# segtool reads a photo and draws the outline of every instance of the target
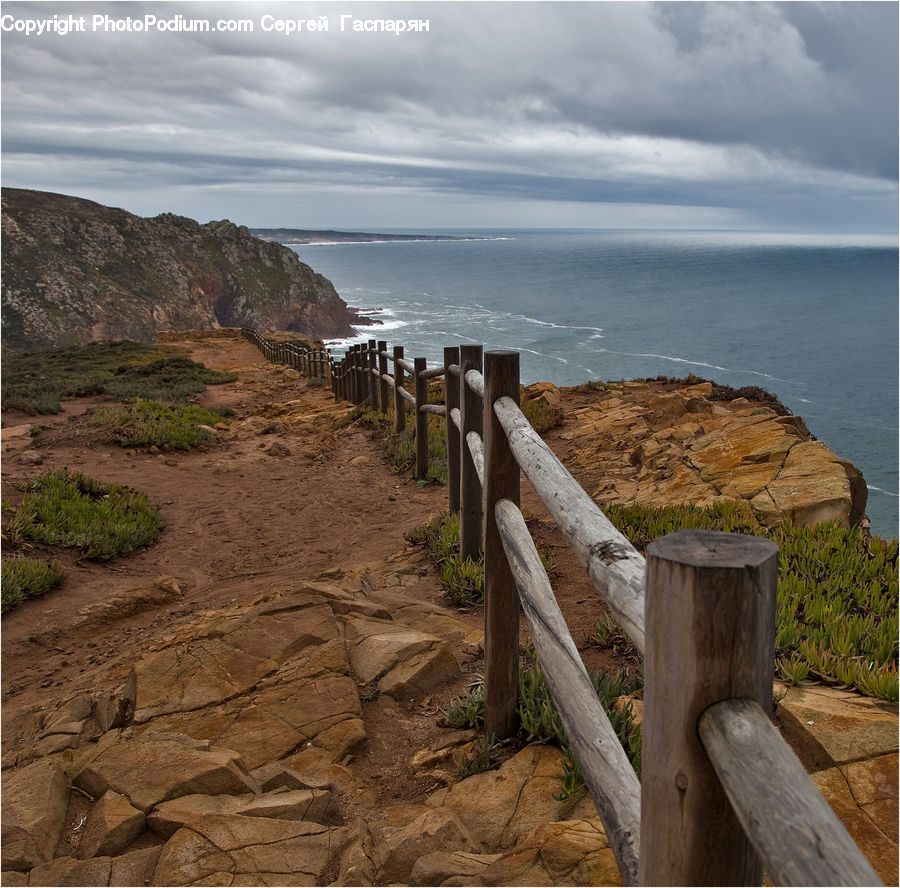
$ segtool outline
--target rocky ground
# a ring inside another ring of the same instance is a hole
[[[238,339],[190,341],[194,357],[214,368],[239,370],[239,382],[208,389],[203,403],[236,409],[236,420],[209,451],[184,454],[129,451],[102,443],[84,418],[96,402],[74,402],[55,419],[3,415],[3,496],[15,503],[17,480],[64,466],[137,487],[161,504],[168,527],[155,547],[106,567],[63,557],[71,574],[62,589],[18,608],[3,618],[3,884],[261,884],[618,884],[615,866],[592,803],[585,796],[558,802],[559,752],[539,745],[507,748],[497,769],[460,780],[461,759],[471,752],[475,735],[441,726],[440,711],[482,668],[480,614],[448,609],[428,564],[402,534],[443,508],[443,491],[389,473],[363,428],[345,425],[348,407],[263,361],[256,350]],[[765,504],[817,514],[815,501],[772,495],[805,472],[791,472],[790,458],[806,451],[802,428],[748,404],[709,404],[701,391],[645,392],[626,385],[604,393],[545,390],[543,397],[567,409],[567,420],[549,439],[591,492],[615,478],[606,496],[696,496],[701,482],[716,496],[735,447],[713,434],[731,424],[756,442],[739,459],[742,496]],[[777,710],[784,732],[887,884],[897,881],[897,710],[848,693],[809,688],[787,690]],[[559,600],[590,669],[609,664],[610,652],[590,645],[591,626],[603,610],[527,488],[522,497],[536,533],[557,559]],[[836,471],[819,502],[850,515],[854,508],[852,471]],[[632,417],[604,446],[602,426],[617,409]]]

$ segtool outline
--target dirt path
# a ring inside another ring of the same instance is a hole
[[[239,371],[238,382],[208,388],[200,403],[235,409],[234,427],[207,451],[150,454],[104,443],[86,420],[97,399],[65,403],[66,413],[51,418],[3,415],[3,502],[14,503],[22,497],[16,485],[27,478],[66,466],[97,478],[134,486],[159,505],[167,525],[157,545],[107,566],[80,561],[70,554],[53,551],[70,573],[63,587],[43,598],[30,601],[4,616],[2,623],[2,701],[25,694],[32,703],[78,676],[85,666],[124,656],[191,610],[225,604],[236,595],[251,597],[264,585],[311,576],[348,564],[384,558],[404,548],[403,533],[443,507],[444,492],[436,487],[418,488],[411,479],[391,473],[362,429],[344,426],[349,407],[335,405],[329,389],[306,387],[305,380],[284,380],[282,370],[264,362],[257,350],[242,340],[221,339],[209,342],[186,342],[194,358],[214,368]],[[142,611],[85,635],[71,630],[82,609],[132,588],[149,587],[160,574],[177,578],[186,594],[175,603]],[[30,425],[42,426],[36,436],[26,434]],[[41,464],[30,464],[36,452]]]

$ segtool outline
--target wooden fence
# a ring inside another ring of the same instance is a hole
[[[449,467],[448,506],[461,515],[461,556],[485,555],[485,731],[506,739],[518,730],[519,607],[527,619],[537,655],[626,885],[761,885],[764,868],[775,885],[878,885],[882,883],[771,722],[778,549],[771,541],[753,536],[686,530],[652,542],[645,558],[620,534],[539,436],[519,408],[519,355],[511,351],[483,351],[478,344],[444,349],[444,366],[427,368],[425,358],[405,359],[403,349],[374,341],[351,347],[341,361],[329,360],[328,372],[335,397],[394,414],[394,429],[403,430],[410,410],[416,422],[416,477],[425,478],[428,468],[428,414],[445,417]],[[599,701],[567,627],[519,507],[520,475],[524,472],[603,599],[644,657],[645,677],[641,782],[636,776]],[[444,378],[445,405],[427,404],[428,381]],[[247,330],[246,337],[278,356],[280,347]]]

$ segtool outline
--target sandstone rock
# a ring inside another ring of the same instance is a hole
[[[430,886],[461,885],[471,883],[476,884],[473,877],[477,877],[502,855],[498,853],[482,854],[460,851],[440,851],[424,855],[417,860],[409,877],[409,884],[413,886]]]
[[[542,885],[605,886],[622,884],[615,859],[598,820],[574,820],[544,824],[519,841],[514,848],[502,855],[473,879],[455,883],[460,884],[494,886]]]
[[[45,758],[17,771],[4,773],[2,783],[3,805],[2,828],[2,866],[4,870],[27,870],[51,859],[61,836],[69,801],[69,784],[61,765],[56,758]]]
[[[366,619],[350,615],[346,620],[346,634],[350,663],[356,675],[365,683],[376,683],[380,691],[397,699],[408,699],[459,673],[459,668],[449,644],[434,636],[385,621]]]
[[[61,857],[34,868],[29,875],[29,884],[44,886],[59,886],[86,885],[105,886],[110,884],[111,869],[111,858],[103,857],[81,860],[70,857]]]
[[[144,658],[135,665],[137,688],[135,722],[143,722],[162,714],[197,709],[237,695],[255,685],[263,676],[272,672],[277,665],[274,660],[254,656],[229,645],[220,638],[201,638],[180,644]]]
[[[478,850],[475,841],[451,809],[440,808],[427,811],[403,828],[386,832],[376,849],[375,859],[378,869],[378,878],[383,884],[406,883],[416,861],[424,855],[438,852],[463,851],[474,852]]]
[[[109,885],[114,886],[136,886],[149,884],[156,867],[161,849],[158,845],[134,851],[127,854],[112,858]]]
[[[105,734],[111,729],[124,726],[133,712],[136,694],[136,677],[133,669],[128,680],[121,686],[111,693],[106,694],[102,693],[94,698],[93,714],[101,732]]]
[[[291,455],[291,449],[279,441],[274,441],[265,451],[265,453],[270,456],[282,458]]]
[[[811,778],[877,873],[886,885],[898,885],[898,844],[874,826],[873,822],[859,806],[841,769],[835,767],[812,774]]]
[[[845,526],[849,526],[851,511],[861,515],[864,510],[865,500],[854,503],[850,481],[845,464],[836,458],[823,442],[809,441],[796,444],[789,452],[783,466],[774,480],[767,485],[767,490],[778,509],[796,525],[808,527],[824,521],[834,520]],[[856,491],[858,500],[862,491]]]
[[[849,763],[841,768],[853,796],[860,808],[887,837],[897,844],[900,839],[898,835],[898,825],[900,818],[898,806],[898,756],[896,753],[877,757],[864,761]]]
[[[251,776],[258,782],[261,792],[265,793],[281,788],[290,790],[299,789],[311,789],[316,787],[308,784],[300,774],[280,762],[272,761],[251,771]]]
[[[286,381],[295,381],[301,379],[301,373],[295,369],[291,368],[286,368],[282,374],[282,378]]]
[[[564,819],[575,804],[575,799],[559,802],[553,797],[561,790],[557,775],[562,772],[562,757],[559,751],[542,745],[532,745],[522,750],[496,770],[474,775],[447,789],[438,790],[430,796],[426,803],[430,807],[444,806],[453,810],[475,838],[489,849],[510,848],[519,836],[547,822]]]
[[[111,789],[125,796],[135,807],[146,813],[160,802],[190,794],[236,794],[256,791],[257,787],[236,752],[226,749],[208,749],[185,736],[145,734],[135,739],[114,744],[81,769],[74,777],[75,784],[96,798]]]
[[[896,707],[849,692],[814,686],[809,688],[789,687],[777,710],[785,737],[798,748],[804,750],[808,758],[818,761],[822,768],[898,752],[898,739]]]
[[[124,796],[109,790],[96,802],[89,815],[77,849],[77,856],[81,859],[96,857],[112,857],[117,855],[133,841],[144,830],[145,818],[144,813],[133,807]]]
[[[347,831],[345,827],[332,828],[310,823],[246,817],[239,815],[209,815],[190,828],[180,829],[171,837],[162,850],[153,879],[155,885],[233,884],[315,885],[329,860],[331,850],[345,842]]]
[[[294,821],[306,821],[328,826],[339,826],[343,824],[343,819],[332,792],[306,789],[283,792],[272,792],[261,795],[197,795],[185,796],[157,805],[147,817],[147,826],[160,836],[168,839],[179,829],[185,827],[193,829],[202,820],[210,815],[239,815],[247,817],[261,817]]]

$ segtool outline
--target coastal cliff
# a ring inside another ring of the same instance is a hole
[[[352,335],[350,324],[358,318],[340,297],[331,282],[300,261],[291,249],[254,238],[247,228],[224,220],[204,224],[170,213],[147,219],[79,198],[52,193],[6,188],[2,189],[2,343],[11,351],[28,351],[109,339],[154,340],[160,330],[213,329],[222,326],[252,325],[263,331],[290,330],[316,339]]]

